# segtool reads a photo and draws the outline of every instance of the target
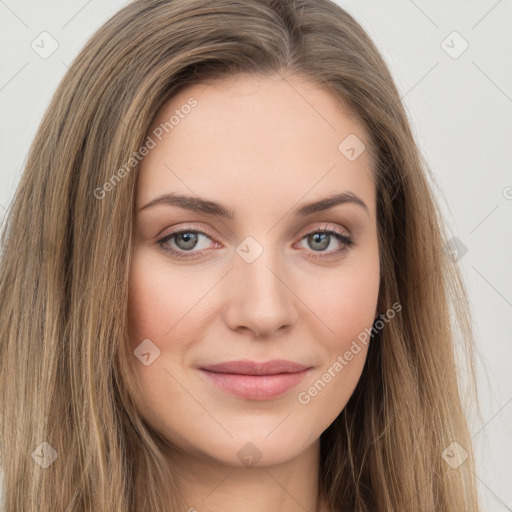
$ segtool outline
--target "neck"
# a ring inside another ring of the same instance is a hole
[[[313,512],[330,512],[324,494],[319,489],[319,439],[293,458],[278,464],[260,467],[256,465],[251,467],[228,465],[205,456],[173,451],[168,458],[172,461],[177,480],[184,499],[185,510],[192,512],[240,512],[259,512],[263,509],[267,512],[301,512],[305,510]]]

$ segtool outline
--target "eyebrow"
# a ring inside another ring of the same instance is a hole
[[[222,205],[216,202],[203,199],[202,198],[169,193],[156,197],[144,206],[139,209],[138,212],[157,205],[175,206],[192,211],[223,218],[234,219],[234,212]],[[293,211],[293,214],[301,217],[329,210],[338,205],[345,204],[354,204],[361,207],[369,214],[368,206],[357,196],[351,192],[345,191],[317,201],[304,204]]]

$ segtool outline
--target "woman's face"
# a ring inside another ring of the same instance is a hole
[[[375,317],[379,287],[379,255],[376,220],[376,198],[364,128],[325,91],[315,84],[295,78],[239,76],[236,80],[194,85],[181,91],[162,107],[153,125],[138,178],[129,307],[132,347],[142,394],[139,406],[144,419],[173,445],[194,456],[234,465],[274,464],[291,459],[311,445],[342,411],[358,382],[368,349],[359,335],[372,326]],[[347,201],[322,203],[336,194],[346,194]],[[248,363],[216,366],[235,361]]]

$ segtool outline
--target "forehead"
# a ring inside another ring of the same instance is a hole
[[[246,204],[264,199],[275,204],[295,203],[306,194],[308,200],[338,192],[349,190],[365,200],[371,209],[374,202],[372,164],[367,135],[361,122],[331,93],[319,85],[298,77],[283,77],[279,75],[259,77],[240,75],[236,77],[207,83],[197,83],[183,89],[165,103],[156,116],[149,133],[156,145],[143,160],[140,167],[137,200],[139,207],[161,194],[170,191],[218,198],[236,208],[237,199]]]

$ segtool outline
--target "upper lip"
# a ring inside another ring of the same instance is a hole
[[[263,362],[258,362],[247,360],[238,360],[226,362],[200,367],[200,369],[217,373],[249,375],[273,375],[283,373],[295,373],[303,371],[310,368],[311,366],[306,365],[287,360],[280,359]]]

